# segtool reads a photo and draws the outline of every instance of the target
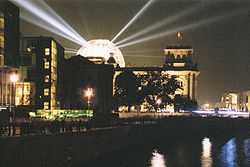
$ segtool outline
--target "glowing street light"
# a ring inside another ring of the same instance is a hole
[[[15,86],[16,88],[16,83],[19,79],[17,75],[16,74],[12,74],[10,77],[10,82],[13,83],[14,91],[14,95],[13,96],[14,102],[13,107],[14,105],[13,114],[13,121],[15,121],[15,99],[16,93]],[[11,107],[12,103],[11,105],[12,101],[12,84],[10,87],[10,100],[9,105],[10,103],[9,108],[10,113],[11,111]]]
[[[89,111],[90,103],[90,99],[93,95],[93,91],[92,88],[87,88],[86,92],[85,90],[85,95],[87,98],[87,105]]]
[[[162,101],[160,100],[162,99],[157,99],[157,101],[156,102],[158,106],[160,105]]]
[[[161,99],[157,99],[156,102],[156,103],[158,107],[159,109],[162,102],[162,100]]]
[[[16,83],[19,79],[17,75],[15,74],[14,74],[10,76],[10,80],[12,83]]]
[[[205,106],[207,108],[210,106],[209,103],[206,103]]]

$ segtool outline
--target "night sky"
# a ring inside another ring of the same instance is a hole
[[[177,31],[181,31],[183,36],[182,44],[191,45],[194,49],[193,61],[198,63],[200,74],[198,81],[198,94],[197,96],[199,104],[219,101],[221,96],[225,92],[236,92],[250,90],[250,0],[216,0],[212,1],[170,0],[157,0],[114,42],[117,42],[163,19],[167,19],[173,16],[179,16],[188,8],[198,5],[198,8],[186,13],[183,17],[177,19],[173,19],[170,23],[144,35],[136,38],[137,39],[163,32],[171,30],[177,30],[175,32],[157,39],[152,40],[125,47],[121,49],[126,61],[126,65],[134,66],[135,64],[138,66],[146,64],[147,66],[158,65],[163,65],[164,57],[163,50],[166,46],[179,44],[176,37]],[[45,2],[82,36],[87,40],[102,38],[111,40],[142,7],[148,1],[142,0],[46,0]],[[79,49],[81,46],[29,23],[21,19],[21,30],[22,36],[52,36],[66,48]],[[207,24],[199,24],[211,18],[217,17],[221,15],[231,15]],[[198,23],[196,27],[183,30],[181,27],[194,23]],[[21,9],[21,13],[26,11]]]

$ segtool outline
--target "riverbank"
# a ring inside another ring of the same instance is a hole
[[[177,138],[181,138],[185,139],[185,137],[195,135],[205,135],[203,136],[230,134],[241,133],[250,133],[250,119],[209,118],[185,117],[169,117],[167,118],[163,118],[157,122],[149,124],[147,123],[131,123],[125,126],[117,127],[94,129],[80,133],[58,134],[17,137],[8,137],[0,138],[0,146],[1,150],[0,155],[0,166],[77,166],[81,164],[85,161],[88,161],[97,157],[129,147],[134,147],[150,143],[160,142],[167,139],[165,142],[174,142]]]

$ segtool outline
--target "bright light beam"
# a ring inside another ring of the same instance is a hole
[[[52,9],[43,1],[42,0],[37,2],[40,2],[41,6],[42,6],[48,10],[56,19],[57,20],[58,20],[66,27],[72,32],[73,32],[73,34],[82,41],[84,42],[82,43],[88,42],[84,39],[83,38],[83,37],[76,32],[68,23],[64,20]]]
[[[154,0],[149,0],[137,14],[131,19],[119,33],[110,41],[113,43],[126,29],[136,21],[136,19],[138,19],[140,15],[142,15],[143,12],[151,5]]]
[[[78,44],[81,45],[81,42],[78,41],[62,32],[49,25],[45,22],[44,21],[39,19],[39,18],[33,16],[26,13],[22,13],[20,17],[24,20],[25,20],[44,29],[54,33],[62,37]]]
[[[77,51],[75,52],[79,51],[77,49],[69,48],[65,48],[65,50],[73,51]]]
[[[128,54],[124,55],[124,57],[135,57],[148,58],[157,58],[155,57],[160,58],[163,57],[161,55],[157,56],[152,56],[138,55],[126,55]]]
[[[77,54],[77,51],[73,51],[65,50],[65,53],[68,53]]]
[[[118,45],[121,44],[135,38],[144,34],[150,32],[159,28],[163,26],[165,26],[171,23],[188,16],[199,11],[203,9],[204,3],[200,4],[200,3],[190,8],[188,8],[182,11],[181,14],[179,14],[173,15],[169,17],[169,16],[166,17],[160,21],[138,32],[133,34],[122,40],[114,44]]]
[[[121,48],[126,47],[132,45],[138,44],[140,43],[149,41],[162,38],[167,36],[168,35],[175,33],[176,33],[177,30],[180,31],[186,30],[199,27],[202,26],[225,19],[236,15],[247,13],[250,10],[243,9],[242,10],[238,10],[230,14],[224,15],[226,14],[222,15],[212,18],[209,18],[203,21],[197,22],[180,27],[175,28],[171,30],[166,31],[153,35],[146,37],[127,43],[120,45],[118,45],[118,48]]]
[[[43,2],[39,1],[33,2],[29,0],[10,0],[14,3],[21,8],[25,10],[30,12],[37,17],[46,22],[53,27],[61,32],[62,32],[68,36],[70,37],[66,39],[72,38],[74,39],[73,43],[74,42],[80,43],[82,45],[86,43],[86,40],[84,39],[78,34],[74,31],[72,27],[71,27],[57,14],[46,4]],[[62,36],[62,33],[57,33],[58,35]],[[35,25],[37,25],[41,27],[42,26],[38,24]],[[40,6],[38,3],[36,2],[40,2]],[[44,26],[42,27],[43,29],[44,27]]]
[[[154,49],[148,50],[142,49],[144,50],[134,50],[130,51],[132,50],[128,51],[122,51],[123,54],[133,54],[146,53],[152,53],[162,51],[159,49]]]

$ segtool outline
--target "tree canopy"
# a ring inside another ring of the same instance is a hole
[[[151,71],[144,75],[140,75],[141,87],[142,94],[146,101],[156,110],[158,109],[156,108],[163,108],[165,103],[166,104],[173,104],[173,98],[176,90],[181,88],[177,81],[176,82],[176,77],[174,76],[169,77],[168,75],[163,75],[161,71]]]
[[[184,110],[193,110],[197,108],[197,101],[191,100],[188,96],[184,95],[175,95],[176,90],[182,89],[181,85],[177,81],[175,76],[170,76],[166,74],[162,73],[162,71],[149,71],[145,73],[135,75],[132,70],[127,69],[119,74],[116,78],[115,83],[115,92],[114,96],[115,104],[114,102],[116,108],[123,105],[128,107],[128,112],[130,111],[130,107],[134,105],[140,105],[144,100],[148,104],[153,107],[156,112],[158,108],[163,109],[167,104],[174,105],[175,111]]]
[[[133,105],[139,104],[140,102],[139,95],[139,90],[140,82],[135,74],[130,70],[126,70],[122,72],[116,77],[115,84],[115,91],[114,98],[116,107],[118,107],[121,105],[129,106],[128,107],[128,111],[130,111],[130,107]]]

